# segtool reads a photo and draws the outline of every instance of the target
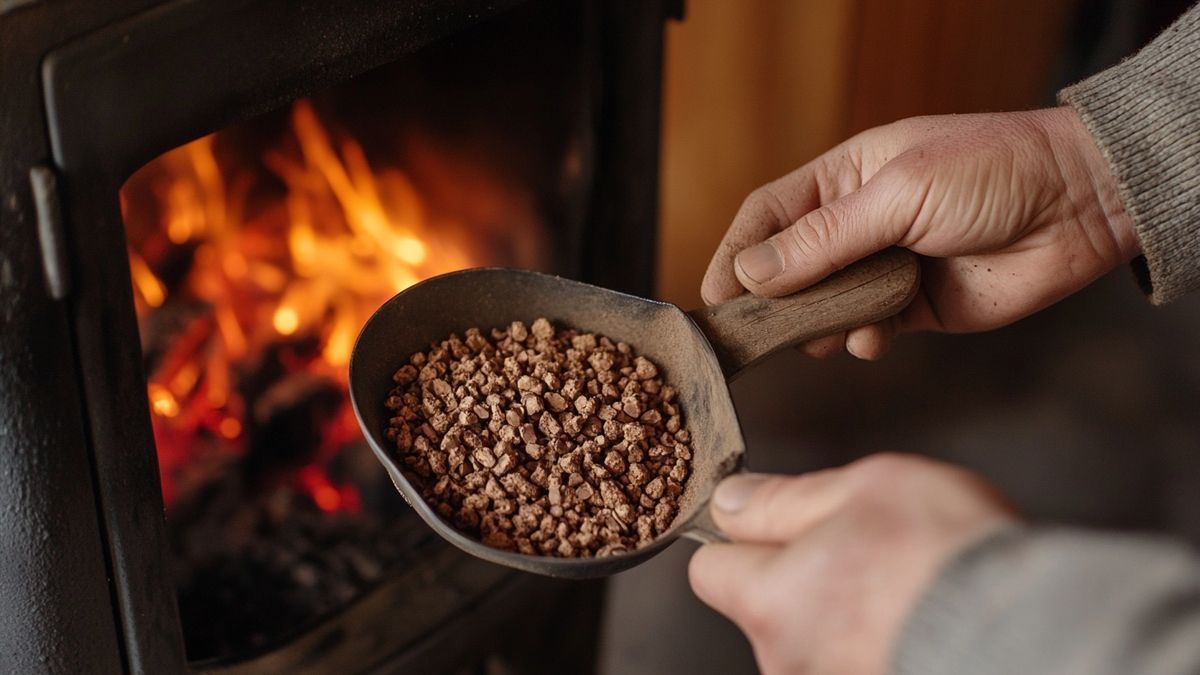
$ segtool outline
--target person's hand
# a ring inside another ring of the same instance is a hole
[[[1011,508],[979,478],[963,469],[913,456],[883,454],[872,456],[842,468],[791,477],[744,474],[725,479],[714,494],[712,511],[715,522],[734,543],[704,545],[694,554],[689,569],[690,584],[700,599],[735,622],[749,638],[763,674],[800,673],[807,675],[881,675],[905,617],[943,563],[963,546],[1014,519]]]
[[[1066,107],[1029,112],[913,118],[863,132],[790,174],[757,189],[745,200],[712,260],[701,288],[705,301],[713,305],[748,291],[768,297],[792,293],[867,255],[896,244],[924,256],[922,287],[913,303],[896,318],[808,344],[804,350],[819,357],[845,349],[862,359],[881,357],[896,332],[925,330],[967,332],[997,328],[1033,313],[1073,293],[1137,254],[1139,246],[1108,166],[1076,113]]]

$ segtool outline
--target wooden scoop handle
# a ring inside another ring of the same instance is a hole
[[[783,348],[875,322],[898,313],[912,300],[919,286],[920,270],[916,255],[905,249],[891,248],[864,259],[845,268],[812,286],[786,297],[769,299],[746,294],[719,305],[692,310],[689,314],[707,336],[718,358],[726,378],[731,380],[748,366]]]

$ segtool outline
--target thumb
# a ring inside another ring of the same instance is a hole
[[[719,484],[713,496],[711,508],[715,524],[735,542],[750,543],[780,543],[793,539],[822,521],[842,503],[846,493],[843,469],[835,468],[791,476],[744,473],[728,477]]]
[[[830,203],[807,213],[787,228],[738,254],[734,266],[737,278],[746,289],[757,295],[771,297],[783,296],[805,288],[858,260],[899,242],[913,222],[916,212],[913,189],[895,190],[893,182],[879,174],[861,188]]]

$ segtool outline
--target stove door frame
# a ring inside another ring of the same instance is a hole
[[[520,0],[393,1],[373,0],[339,3],[310,0],[195,2],[176,0],[104,26],[49,52],[43,61],[41,77],[50,143],[61,203],[70,285],[66,302],[74,340],[89,449],[125,666],[131,672],[162,673],[187,671],[175,594],[168,570],[165,523],[125,246],[125,235],[117,195],[124,178],[150,159],[193,138],[267,111],[409,53],[448,34],[518,4]],[[651,291],[656,213],[662,28],[669,2],[630,3],[628,7],[584,0],[597,23],[601,69],[595,174],[581,277],[624,290],[643,293]]]

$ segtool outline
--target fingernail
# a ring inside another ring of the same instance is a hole
[[[724,512],[733,513],[741,510],[748,502],[754,493],[767,478],[764,476],[753,474],[740,474],[724,479],[715,490],[712,501],[715,507]]]
[[[757,283],[766,283],[782,272],[783,268],[783,260],[776,246],[771,241],[765,241],[739,253],[735,259],[736,263],[741,269],[744,275]]]

